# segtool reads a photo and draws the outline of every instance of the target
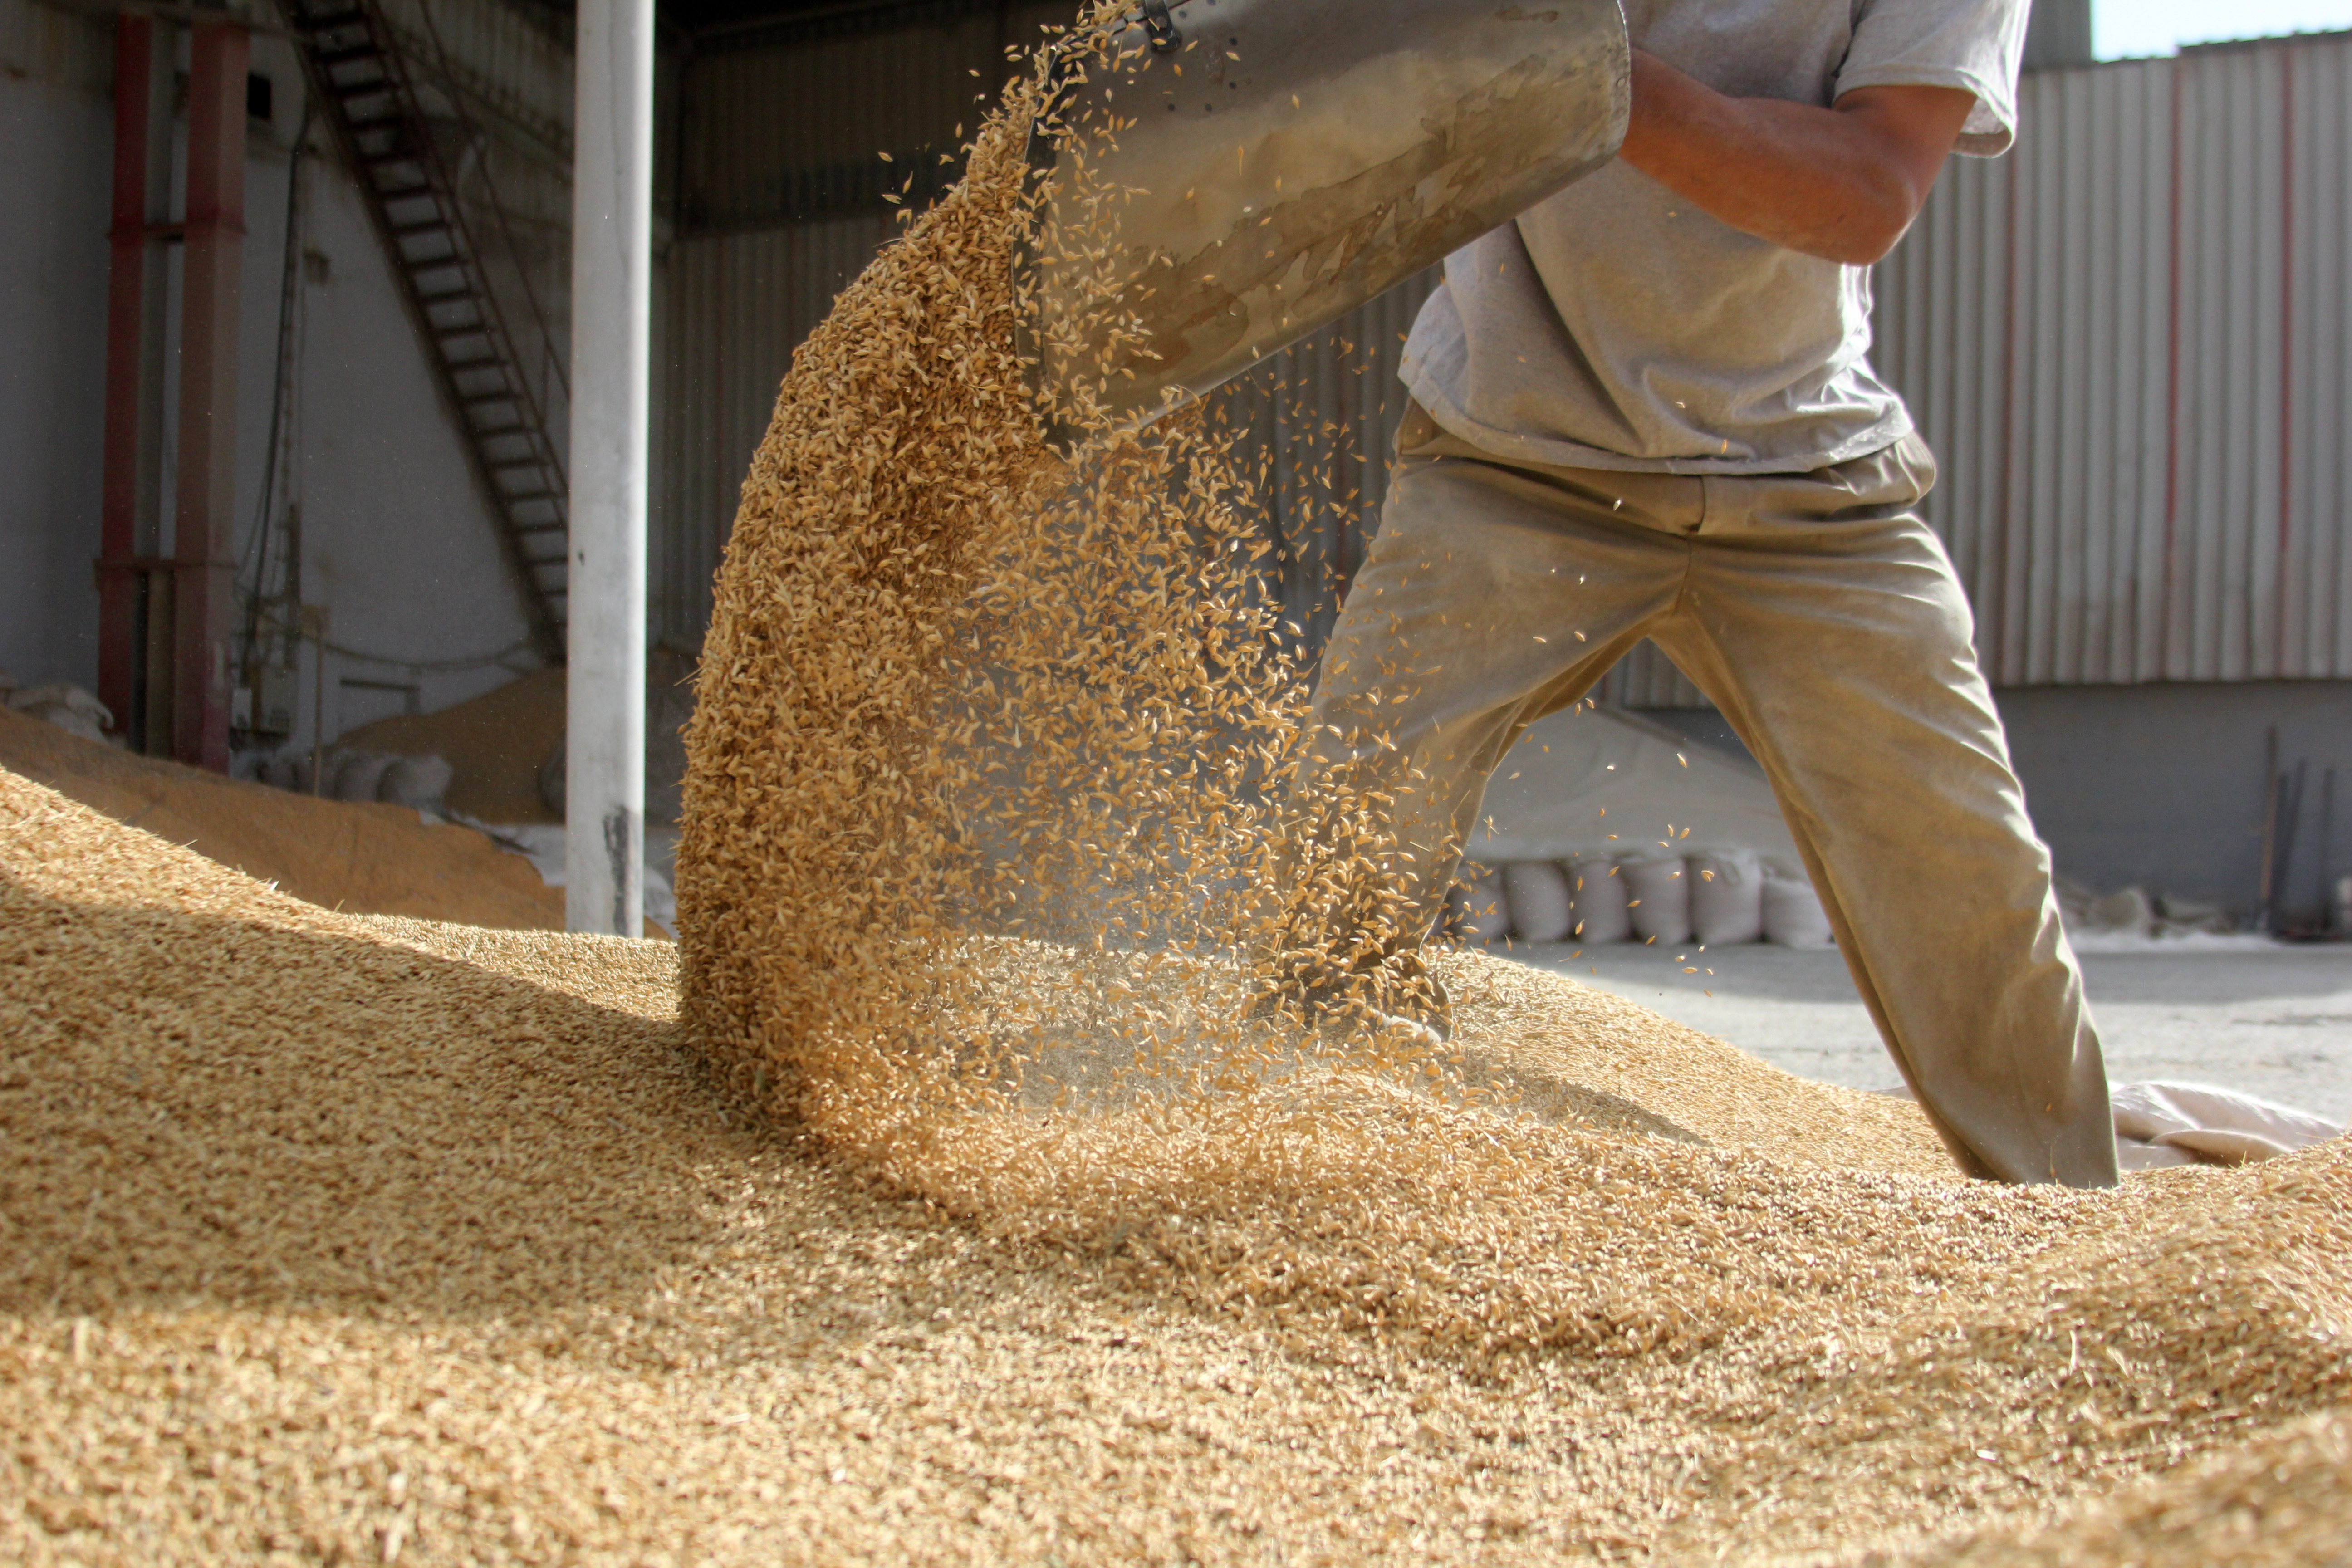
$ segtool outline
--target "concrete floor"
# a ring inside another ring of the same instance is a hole
[[[2112,1080],[2189,1079],[2252,1093],[2342,1122],[2352,1118],[2352,946],[2263,945],[2230,949],[2084,953],[2082,958]],[[1582,950],[1550,944],[1521,945],[1508,955],[1633,1000],[1806,1077],[1861,1089],[1885,1089],[1899,1081],[1836,951],[1792,951],[1760,943],[1710,951],[1614,945]]]

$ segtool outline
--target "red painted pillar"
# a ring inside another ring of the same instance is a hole
[[[234,584],[236,363],[243,219],[248,35],[241,26],[199,22],[194,27],[190,89],[175,525],[173,752],[180,762],[219,771],[228,767]]]
[[[98,567],[100,617],[98,695],[125,731],[132,725],[136,673],[144,656],[138,605],[138,519],[142,474],[142,357],[145,339],[144,301],[149,239],[148,163],[154,26],[150,18],[125,11],[115,18],[114,147],[100,548]]]

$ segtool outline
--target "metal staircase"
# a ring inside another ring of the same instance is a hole
[[[563,657],[567,592],[567,479],[541,408],[485,274],[481,257],[394,36],[375,0],[280,0],[313,89],[362,189],[446,396],[464,432],[477,474],[499,520],[509,563],[526,589],[536,617],[535,635],[551,659]]]

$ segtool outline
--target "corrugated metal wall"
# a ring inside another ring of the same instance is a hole
[[[657,380],[650,503],[653,542],[649,570],[654,636],[684,647],[697,647],[708,624],[712,583],[751,458],[763,437],[793,350],[828,311],[835,295],[861,270],[897,227],[886,211],[751,232],[687,239],[673,244],[656,282],[662,294],[656,318]]]
[[[918,0],[881,9],[871,7],[698,33],[682,63],[678,168],[680,227],[690,234],[739,230],[877,208],[887,191],[921,205],[953,176],[939,154],[956,152],[1011,69],[1004,50],[1036,43],[1043,26],[1073,18],[1076,0],[1023,0],[977,5],[969,0]]]
[[[959,0],[921,0],[905,6],[698,34],[682,60],[676,238],[662,268],[653,577],[656,635],[684,645],[698,641],[709,613],[709,588],[748,461],[763,432],[792,351],[895,228],[881,196],[903,189],[916,206],[954,175],[938,154],[958,147],[1010,68],[1003,52],[1074,13],[1070,0],[976,5]],[[1434,275],[1408,283],[1267,363],[1219,398],[1218,414],[1252,432],[1270,531],[1282,541],[1284,602],[1305,637],[1318,645],[1361,553],[1358,516],[1378,508],[1403,394],[1395,375],[1404,334]]]
[[[952,156],[1013,68],[1003,53],[1076,13],[1076,0],[912,0],[699,30],[667,60],[674,115],[663,130],[675,153],[664,166],[665,213],[673,226],[656,274],[650,583],[654,637],[679,647],[697,647],[709,620],[711,584],[750,459],[767,426],[778,386],[796,347],[897,227],[886,195],[919,208],[955,177]]]
[[[797,345],[897,227],[887,211],[677,241],[663,270],[656,351],[661,379],[656,405],[652,584],[656,636],[685,647],[698,643],[709,614],[710,586],[736,510],[741,479],[771,416],[779,383]],[[1212,415],[1246,432],[1243,450],[1265,506],[1267,532],[1281,542],[1283,605],[1308,647],[1319,647],[1361,557],[1360,517],[1376,517],[1385,489],[1386,462],[1405,398],[1396,375],[1405,332],[1436,279],[1433,270],[1396,288],[1218,392]]]
[[[2032,73],[2024,83],[2020,148],[2001,161],[1955,160],[1913,233],[1878,271],[1877,363],[1906,395],[1942,460],[1944,479],[1927,506],[1975,600],[1986,668],[1998,685],[2352,677],[2352,406],[2345,300],[2352,290],[2352,36],[2190,50],[2179,58]],[[916,28],[930,41],[901,56],[898,32],[834,41],[784,39],[690,58],[684,207],[713,230],[677,242],[669,258],[658,560],[663,634],[697,638],[736,489],[792,347],[890,227],[848,175],[801,178],[951,129],[998,49],[993,17],[950,9]],[[1402,336],[1430,284],[1423,277],[1282,355],[1219,396],[1226,415],[1256,431],[1269,516],[1285,546],[1285,601],[1309,643],[1318,641],[1361,552],[1361,518],[1376,515],[1402,394],[1393,378]],[[1698,706],[1696,691],[1646,644],[1609,678],[1603,700],[1645,707]],[[781,130],[764,142],[748,130],[785,92],[841,104],[839,147]],[[892,61],[896,117],[867,121],[853,55]],[[841,200],[858,214],[779,224],[788,210]]]
[[[2352,413],[2345,300],[2352,287],[2352,35],[2186,50],[2179,58],[2033,74],[2023,86],[2020,148],[2006,160],[1955,162],[1920,222],[1877,277],[1877,364],[1906,395],[1943,463],[1944,481],[1927,505],[1972,594],[1987,668],[1998,685],[2352,677]]]
[[[465,94],[473,119],[503,121],[511,130],[537,139],[548,155],[565,166],[570,163],[572,109],[572,49],[568,26],[550,8],[490,0],[382,0],[383,9],[414,70]]]

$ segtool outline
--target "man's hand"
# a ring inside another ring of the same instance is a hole
[[[1927,85],[1867,87],[1844,94],[1829,109],[1777,100],[1727,98],[1643,50],[1633,51],[1632,118],[1620,156],[1708,214],[1747,233],[1810,255],[1853,265],[1872,265],[1890,251],[1916,216],[1976,102],[1972,93]]]

